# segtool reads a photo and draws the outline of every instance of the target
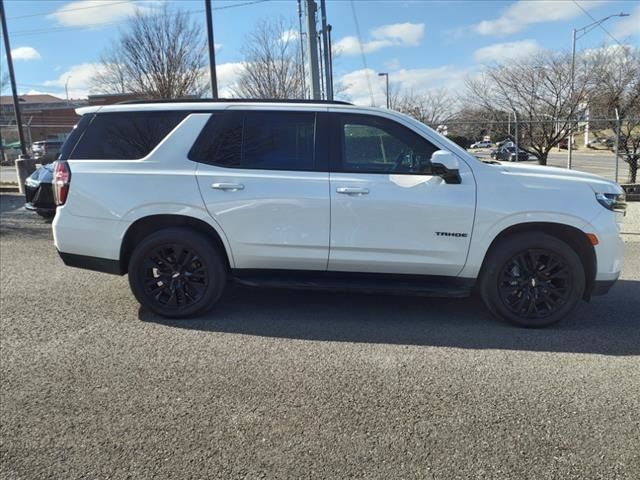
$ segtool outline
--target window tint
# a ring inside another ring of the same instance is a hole
[[[71,153],[87,127],[93,119],[94,115],[90,114],[82,116],[79,121],[74,127],[70,134],[65,141],[62,146],[59,156],[59,160],[65,160],[69,159]]]
[[[240,112],[231,112],[220,115],[213,115],[207,123],[198,137],[188,156],[192,160],[204,163],[226,167],[235,167],[239,168],[241,165],[241,154],[243,123],[243,114]]]
[[[124,160],[132,160],[144,158],[179,124],[186,116],[187,112],[171,111],[163,112],[123,112],[96,114],[93,120],[87,128],[71,154],[71,159]]]
[[[405,127],[395,122],[377,117],[358,115],[343,115],[340,122],[342,151],[342,161],[341,170],[345,172],[370,173],[398,173],[431,174],[431,156],[438,148],[417,134]]]
[[[256,111],[254,112],[231,112],[212,118],[202,131],[189,155],[190,160],[231,168],[278,170],[314,170],[314,160],[315,112],[276,112]]]

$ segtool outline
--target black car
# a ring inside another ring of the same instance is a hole
[[[55,215],[56,207],[53,196],[52,184],[53,174],[53,164],[47,164],[40,167],[25,180],[25,190],[26,202],[25,207],[29,210],[33,211],[45,218],[51,218]]]
[[[497,149],[494,156],[493,151],[491,156],[497,160],[504,161],[525,161],[529,159],[529,153],[523,150],[518,149],[517,157],[515,152],[516,150],[514,146],[509,146]]]

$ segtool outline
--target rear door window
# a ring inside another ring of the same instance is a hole
[[[190,159],[199,162],[229,168],[273,170],[309,171],[316,169],[314,148],[316,129],[316,112],[254,111],[244,112],[232,111],[220,116],[212,117],[201,133],[189,154]]]
[[[186,117],[187,112],[174,111],[150,112],[127,112],[97,113],[86,129],[70,155],[69,159],[106,160],[135,160],[144,158]]]

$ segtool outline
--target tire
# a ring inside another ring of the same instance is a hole
[[[227,282],[227,267],[221,252],[205,235],[189,229],[181,228],[168,228],[149,235],[136,246],[131,256],[128,267],[130,287],[135,297],[143,307],[163,317],[176,318],[190,317],[202,314],[210,310],[222,296]]]
[[[484,262],[479,284],[481,297],[488,308],[495,316],[520,326],[532,328],[544,327],[560,321],[570,313],[582,297],[585,289],[585,272],[579,257],[569,245],[555,237],[544,233],[528,232],[513,235],[504,239],[492,247]]]
[[[44,210],[36,210],[36,213],[41,217],[45,219],[50,220],[54,218],[56,213],[54,209],[54,211]]]

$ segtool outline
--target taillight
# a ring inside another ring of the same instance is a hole
[[[53,192],[56,205],[64,205],[68,195],[71,177],[71,172],[68,163],[65,161],[54,161],[53,180]]]

